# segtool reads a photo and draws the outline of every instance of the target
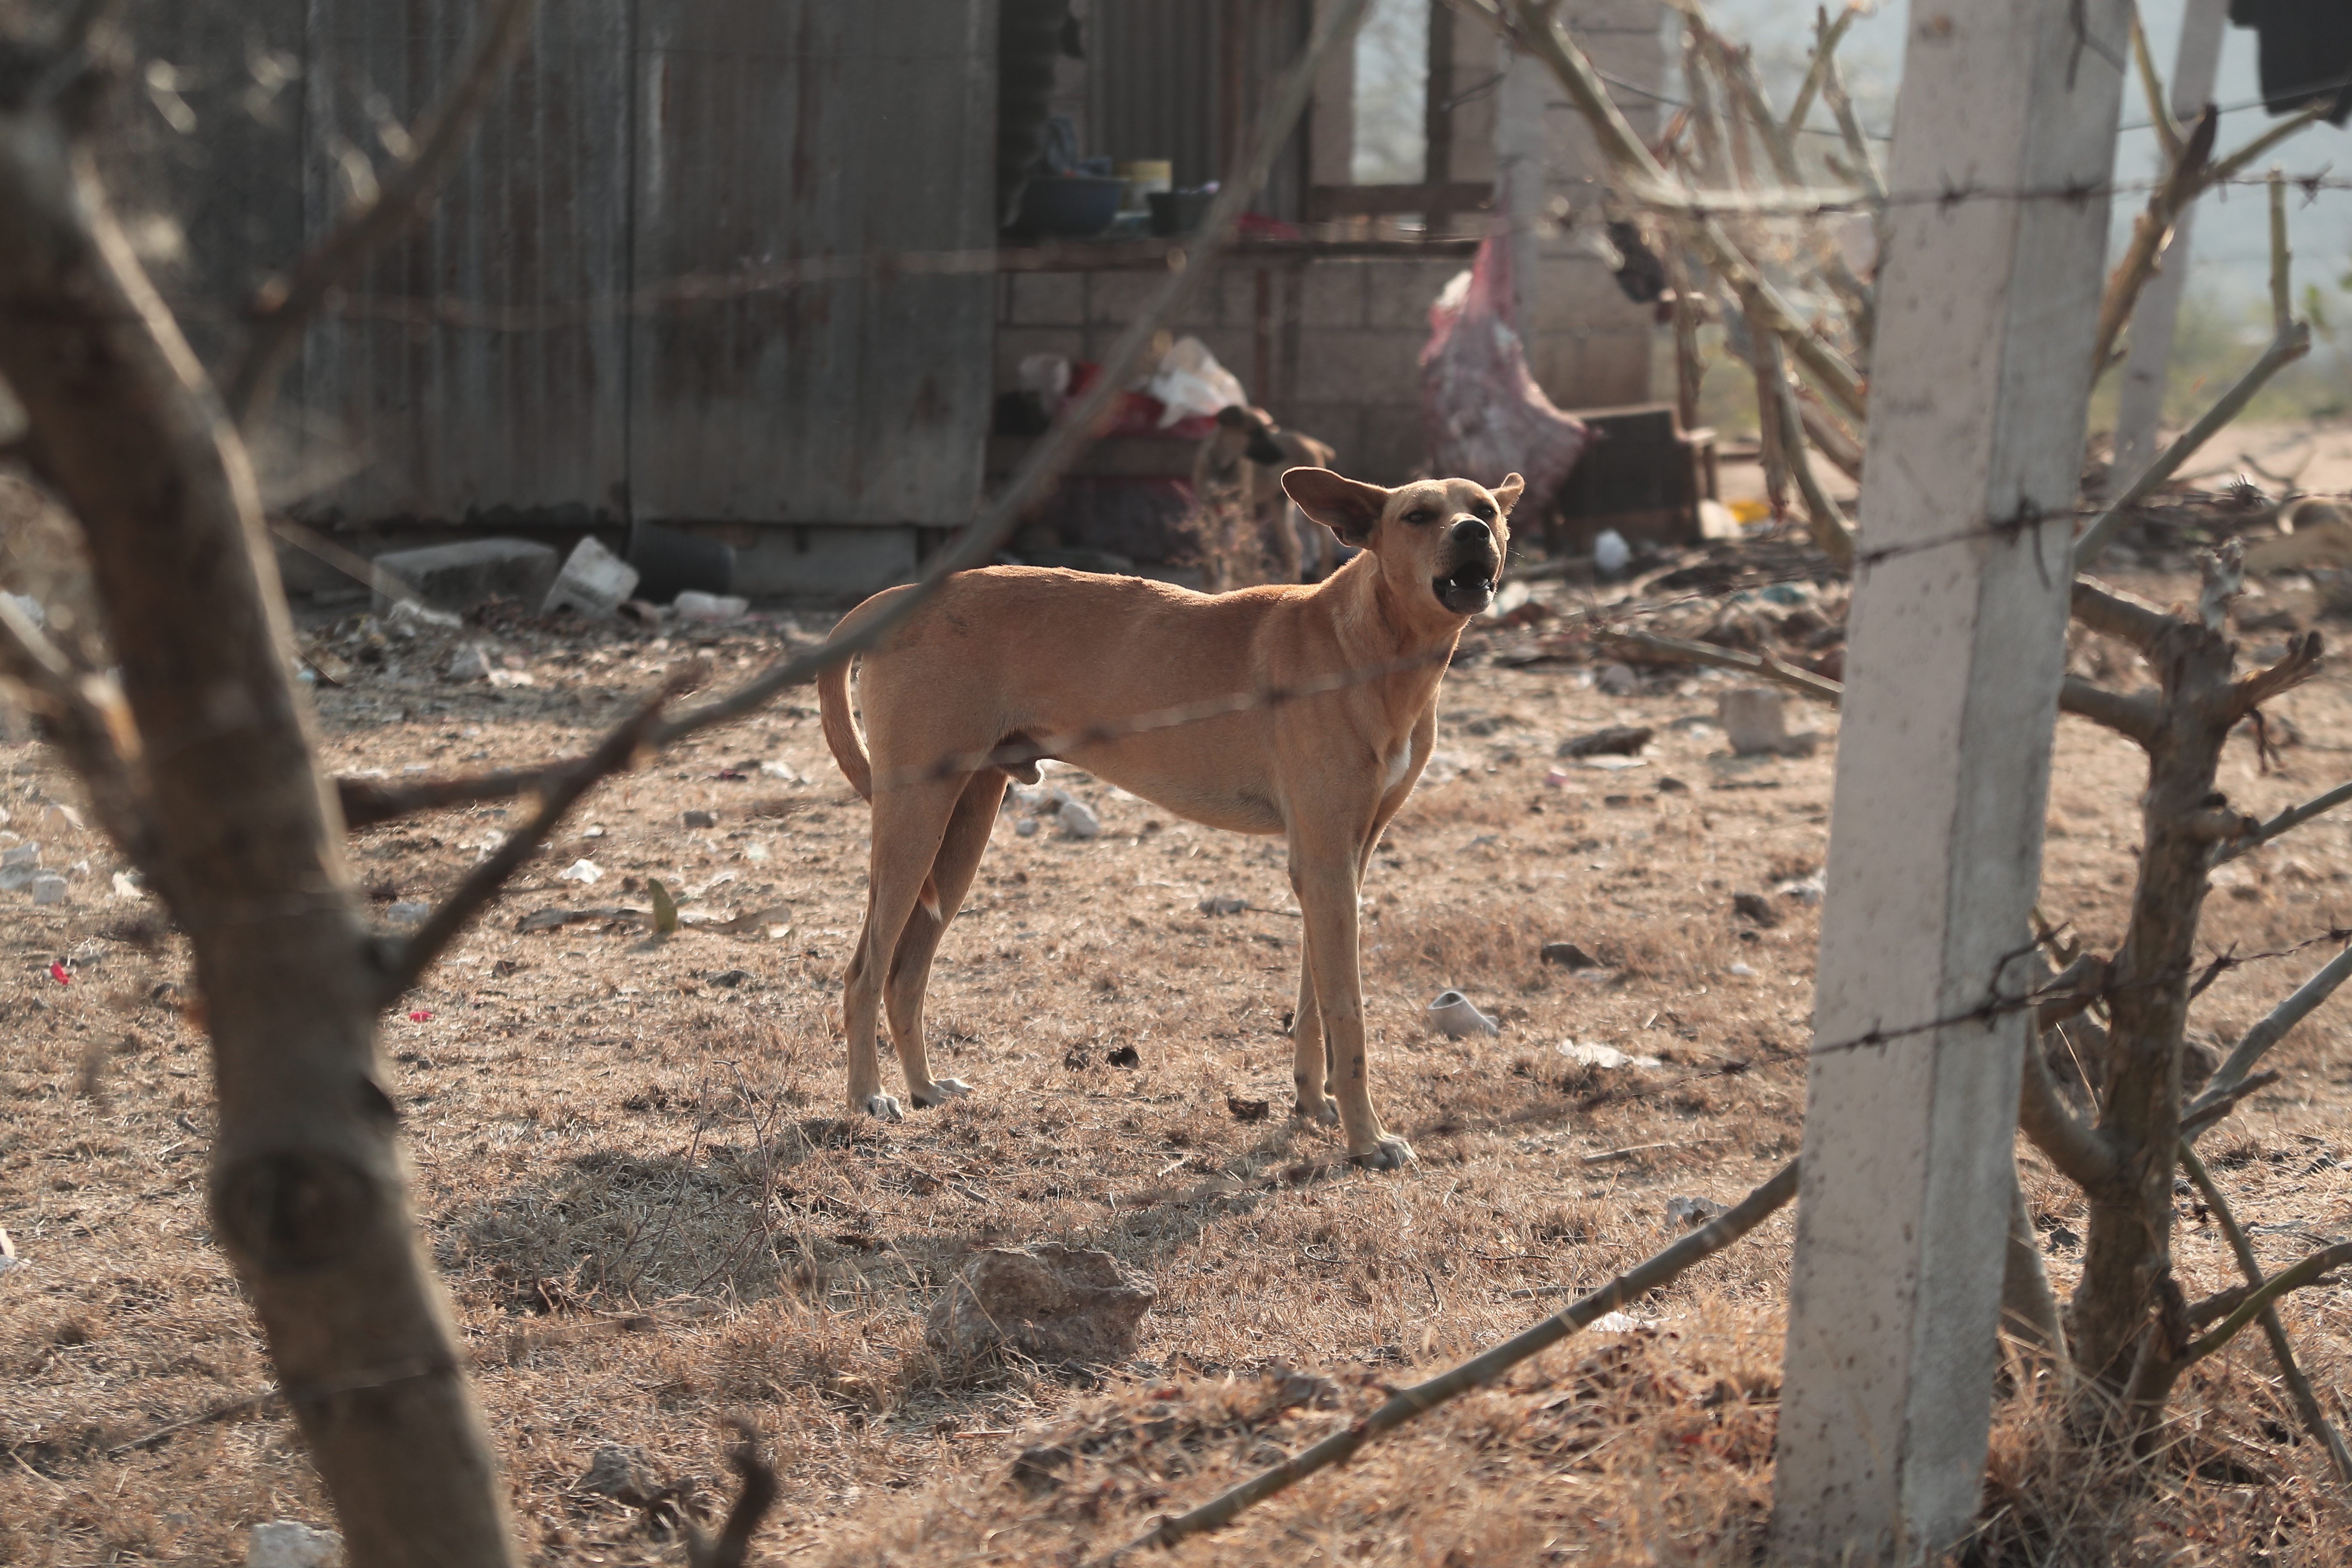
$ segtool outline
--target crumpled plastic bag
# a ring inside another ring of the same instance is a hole
[[[1163,429],[1187,417],[1211,417],[1225,407],[1248,403],[1243,384],[1214,358],[1202,340],[1189,335],[1177,340],[1161,357],[1158,368],[1142,389],[1166,405],[1160,424]]]
[[[1532,377],[1512,315],[1509,246],[1505,236],[1490,235],[1482,244],[1471,269],[1452,280],[1430,310],[1432,336],[1421,357],[1423,422],[1433,472],[1443,477],[1465,477],[1491,487],[1515,470],[1525,478],[1526,489],[1515,510],[1523,518],[1540,519],[1588,443],[1586,426],[1555,406]]]

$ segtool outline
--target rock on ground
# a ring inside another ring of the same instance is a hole
[[[1030,1250],[991,1248],[979,1253],[934,1304],[926,1324],[926,1342],[941,1355],[970,1356],[1008,1350],[1046,1363],[1116,1361],[1132,1352],[1139,1338],[1141,1320],[1158,1294],[1150,1279],[1124,1271],[1108,1252],[1042,1244]]]

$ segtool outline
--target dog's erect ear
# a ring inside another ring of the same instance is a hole
[[[1491,490],[1502,512],[1507,516],[1510,513],[1523,491],[1526,485],[1522,476],[1515,472],[1509,475]]]
[[[1342,542],[1355,548],[1365,548],[1391,493],[1383,487],[1349,479],[1326,468],[1302,467],[1287,469],[1281,478],[1285,492],[1308,517],[1330,529]]]

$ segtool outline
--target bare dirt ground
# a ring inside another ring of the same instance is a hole
[[[761,1551],[794,1563],[1077,1562],[1322,1435],[1407,1382],[1516,1330],[1670,1240],[1669,1199],[1736,1200],[1798,1148],[1818,910],[1795,892],[1825,856],[1836,715],[1795,703],[1826,743],[1811,758],[1734,759],[1712,720],[1725,677],[1664,670],[1613,697],[1580,658],[1507,667],[1526,639],[1482,635],[1444,688],[1437,763],[1391,831],[1368,882],[1364,958],[1380,1104],[1421,1158],[1399,1176],[1352,1171],[1330,1136],[1286,1120],[1298,927],[1277,847],[1195,827],[1066,771],[1051,777],[1099,811],[1105,836],[1084,843],[1005,817],[932,985],[933,1053],[978,1093],[893,1127],[843,1118],[839,977],[862,910],[866,813],[832,765],[809,708],[781,707],[608,784],[384,1029],[423,1225],[449,1286],[537,1562],[681,1562],[677,1510],[719,1503],[726,1412],[758,1421],[785,1483]],[[10,892],[0,982],[0,1218],[17,1253],[0,1283],[0,1562],[29,1564],[238,1562],[255,1521],[331,1521],[244,1305],[205,1224],[209,1072],[182,944],[61,811],[76,795],[49,752],[20,741],[0,755],[6,827],[69,876],[64,906]],[[1176,1554],[1182,1562],[1737,1563],[1754,1558],[1769,1500],[1789,1214],[1638,1309],[1633,1328],[1581,1338]],[[2048,1470],[2041,1398],[2030,1388],[2001,1406],[1979,1561],[2281,1564],[2341,1561],[2345,1522],[2252,1334],[2184,1384],[2180,1440],[2139,1499]],[[695,657],[734,679],[830,617],[692,634],[504,623],[462,635],[322,629],[348,682],[317,691],[322,748],[335,771],[453,773],[583,750],[627,700]],[[921,1342],[925,1308],[972,1247],[1053,1239],[1110,1249],[1160,1291],[1132,1361],[1094,1370],[942,1364]],[[2269,1264],[2352,1230],[2347,1036],[2339,1002],[2305,1024],[2273,1058],[2287,1074],[2206,1145]],[[2104,951],[2122,931],[2143,767],[2123,741],[2062,721],[2041,909]],[[2328,818],[2227,869],[2204,926],[2212,951],[2263,954],[2352,922],[2352,817]],[[446,892],[510,819],[498,807],[444,812],[352,836],[352,862],[380,919]],[[2293,738],[2276,772],[2233,747],[2223,787],[2264,816],[2341,781],[2352,749],[2352,685],[2333,672],[2277,704]],[[618,918],[520,931],[535,911],[646,903],[651,877],[717,916],[762,912],[746,934],[649,934]],[[2198,1004],[2199,1027],[2231,1039],[2326,957],[2325,946],[2225,973]],[[2333,1412],[2352,1359],[2344,1293],[2312,1289],[2284,1312]],[[2029,1189],[2062,1294],[2078,1252],[2079,1199],[2029,1153]],[[632,1505],[577,1486],[602,1446],[636,1447],[663,1491]],[[2179,1266],[2193,1297],[2232,1278],[2217,1234],[2184,1197]],[[1500,1037],[1452,1043],[1423,1032],[1418,1015],[1446,986],[1500,1018]],[[1561,741],[1614,723],[1655,731],[1634,766],[1557,760]],[[1595,1069],[1562,1054],[1567,1042],[1603,1043],[1653,1065]],[[449,659],[477,644],[502,684],[447,678]],[[1575,972],[1538,960],[1560,940],[1604,961]],[[2277,587],[2250,606],[2309,617],[2308,595]],[[2126,583],[2162,602],[2178,583]]]

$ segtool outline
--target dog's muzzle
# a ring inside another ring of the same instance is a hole
[[[1483,612],[1492,601],[1501,563],[1490,529],[1477,519],[1465,519],[1455,523],[1448,532],[1455,552],[1450,569],[1434,579],[1432,586],[1439,601],[1452,613],[1466,616]]]

